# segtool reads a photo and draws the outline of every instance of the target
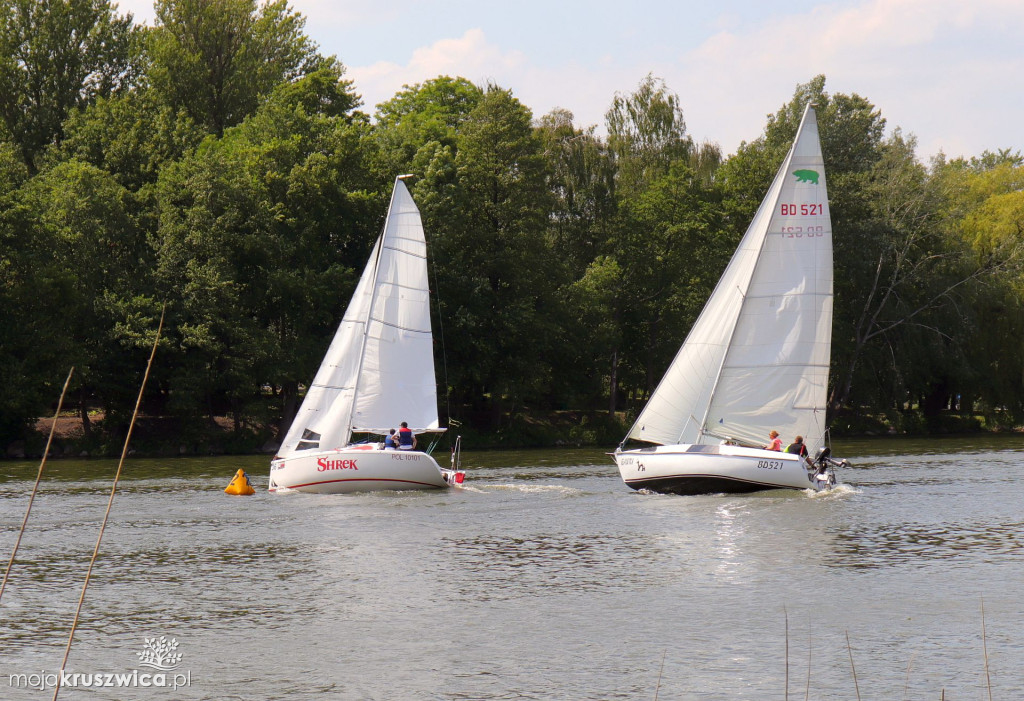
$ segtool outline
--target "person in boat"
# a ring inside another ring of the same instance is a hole
[[[397,446],[399,450],[415,450],[417,445],[417,440],[411,429],[408,428],[407,422],[403,421],[401,424],[397,434]]]
[[[767,445],[763,446],[764,449],[772,451],[781,452],[782,450],[782,443],[779,434],[776,430],[771,430],[769,434],[770,441]]]
[[[803,441],[803,436],[797,435],[794,440],[786,449],[787,453],[799,455],[804,458],[805,462],[809,465],[813,466],[813,462],[810,458],[807,448]]]
[[[389,435],[385,438],[384,443],[384,449],[398,449],[397,441],[396,432],[394,428],[389,430]]]

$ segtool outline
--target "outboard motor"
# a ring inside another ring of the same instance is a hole
[[[831,454],[831,449],[827,446],[821,446],[818,450],[815,456],[814,461],[818,468],[818,472],[824,472],[829,463],[829,458]]]
[[[825,483],[825,488],[830,488],[835,485],[836,481],[834,472],[831,468],[838,466],[845,466],[849,464],[845,459],[837,460],[831,457],[831,449],[827,446],[822,446],[818,450],[815,456],[814,462],[816,466],[816,473],[813,478]]]

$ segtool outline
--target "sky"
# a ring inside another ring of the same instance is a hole
[[[680,99],[688,132],[695,140],[717,143],[726,155],[763,134],[767,116],[792,99],[796,86],[824,73],[827,93],[859,94],[875,105],[886,120],[888,133],[897,128],[918,138],[918,158],[976,156],[987,150],[1024,150],[1024,0],[683,0],[515,0],[290,0],[290,6],[306,18],[305,31],[325,55],[337,55],[369,112],[403,88],[443,75],[463,77],[481,86],[492,83],[508,90],[538,118],[558,107],[572,112],[577,127],[595,126],[604,134],[604,116],[617,94],[629,95],[648,74],[661,79]],[[121,13],[131,12],[139,23],[153,24],[153,0],[116,0]]]

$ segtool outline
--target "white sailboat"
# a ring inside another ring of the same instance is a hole
[[[684,494],[758,491],[771,488],[824,489],[834,484],[833,461],[825,445],[825,415],[830,356],[833,298],[833,252],[827,186],[814,107],[808,104],[790,150],[723,275],[668,370],[613,457],[626,484],[635,489]],[[814,459],[763,449],[773,428],[789,443],[800,435]],[[651,443],[652,447],[624,450],[629,439]]]
[[[426,244],[420,214],[402,179],[409,176],[397,177],[384,229],[377,241],[333,341],[278,452],[271,463],[269,489],[324,493],[443,488],[461,483],[464,472],[442,469],[430,454],[421,449],[404,450],[385,448],[385,442],[352,442],[354,434],[385,436],[403,420],[416,435],[445,432],[439,425],[429,303]]]

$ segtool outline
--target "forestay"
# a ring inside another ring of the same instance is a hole
[[[439,429],[429,304],[426,244],[419,211],[400,178],[395,184],[386,223],[330,347],[278,453],[281,458],[306,449],[330,449],[347,445],[352,432],[386,433],[404,419],[415,432]]]
[[[659,444],[712,443],[728,438],[756,444],[763,443],[769,430],[776,429],[788,440],[802,434],[813,447],[824,432],[831,336],[833,283],[832,236],[824,168],[814,108],[808,105],[792,147],[720,281],[673,362],[629,433],[630,438]]]

